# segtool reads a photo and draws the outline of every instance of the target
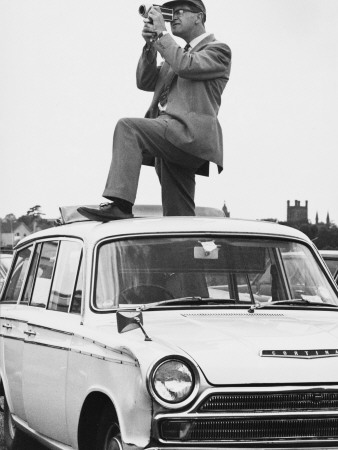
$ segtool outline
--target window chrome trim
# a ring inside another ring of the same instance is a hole
[[[4,305],[15,304],[20,304],[23,293],[27,283],[28,275],[35,249],[36,242],[30,242],[29,244],[22,247],[14,252],[13,256],[13,260],[7,276],[6,281],[4,285],[1,293],[0,304],[6,304]],[[24,277],[22,285],[17,300],[7,300],[9,301],[2,300],[2,297],[5,297],[11,277],[16,265],[19,253],[24,250],[30,248],[28,247],[32,247],[32,251],[28,263],[27,271]]]
[[[163,238],[164,237],[170,238],[177,237],[200,237],[202,236],[206,238],[214,237],[227,238],[249,238],[261,240],[267,239],[271,239],[279,241],[283,241],[292,242],[304,245],[310,252],[321,269],[325,269],[324,272],[325,278],[328,279],[329,283],[338,296],[338,286],[333,282],[332,284],[331,276],[327,277],[328,270],[321,257],[318,257],[317,249],[308,242],[298,237],[284,235],[265,233],[260,234],[256,233],[245,232],[237,233],[239,232],[201,231],[196,231],[192,232],[186,231],[177,231],[173,232],[149,232],[142,234],[133,233],[131,234],[122,234],[114,236],[108,236],[98,241],[93,245],[91,262],[92,266],[90,285],[90,295],[89,306],[91,311],[98,314],[115,313],[120,306],[108,309],[100,309],[94,306],[94,299],[96,283],[96,276],[98,268],[98,251],[101,246],[107,243],[131,239]]]
[[[27,272],[22,286],[17,301],[12,301],[0,302],[4,304],[17,304],[21,306],[34,307],[39,307],[31,304],[31,297],[28,302],[21,302],[23,294],[26,288],[28,278],[36,248],[40,244],[42,245],[47,242],[56,242],[58,247],[57,252],[56,259],[53,270],[50,290],[51,290],[55,273],[61,243],[67,241],[80,243],[81,246],[79,264],[76,274],[76,280],[73,289],[71,301],[67,311],[55,311],[70,314],[70,308],[73,302],[74,293],[79,275],[79,270],[81,263],[84,264],[84,241],[81,237],[57,235],[55,236],[51,236],[39,238],[28,242],[21,246],[17,246],[15,249],[14,255],[10,272],[11,273],[17,258],[18,253],[27,248],[32,247],[32,252],[29,259]],[[82,317],[84,309],[84,283],[82,283],[82,293],[81,310],[80,314],[73,314]],[[3,287],[2,294],[4,294],[7,289],[7,284],[9,281],[10,277],[7,277],[6,283]],[[47,310],[50,298],[50,291],[49,293],[48,300],[46,305],[41,309]],[[34,278],[33,285],[35,285],[36,275],[35,273]],[[41,254],[39,258],[40,261]]]

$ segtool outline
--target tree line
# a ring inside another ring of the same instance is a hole
[[[283,222],[278,223],[289,226],[298,229],[309,237],[320,250],[338,250],[338,227],[334,224],[328,224],[324,223],[312,224],[308,222],[293,223]]]

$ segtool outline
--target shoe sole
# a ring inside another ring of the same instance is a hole
[[[106,217],[102,216],[102,213],[94,214],[96,213],[87,210],[86,208],[81,207],[76,210],[80,213],[80,214],[92,221],[107,222],[115,220],[122,220],[126,219],[133,218],[133,215],[117,216],[113,216]]]

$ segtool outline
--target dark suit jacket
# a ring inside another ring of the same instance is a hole
[[[169,33],[160,39],[149,49],[145,46],[137,67],[137,87],[143,90],[154,92],[152,103],[146,114],[147,118],[156,118],[158,114],[158,105],[159,97],[164,86],[173,79],[169,94],[166,112],[170,117],[166,133],[166,139],[177,147],[206,161],[199,174],[208,175],[208,161],[215,163],[221,172],[223,163],[223,148],[222,131],[217,117],[221,101],[221,95],[228,81],[231,67],[231,50],[227,45],[216,40],[213,35],[209,35],[190,51],[185,53],[178,45]],[[161,66],[157,66],[156,56],[158,51],[165,61]],[[142,164],[152,165],[153,161],[145,156]]]

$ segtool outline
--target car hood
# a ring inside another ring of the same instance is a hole
[[[153,312],[149,311],[143,312],[144,327],[152,339],[159,344],[166,346],[172,351],[176,348],[179,353],[183,352],[192,358],[201,369],[209,383],[214,385],[235,384],[276,383],[294,383],[337,382],[338,374],[338,312],[331,312],[316,310],[301,310],[256,311],[250,314],[245,310],[204,310]],[[294,351],[334,350],[337,349],[337,357],[314,352],[315,358],[299,357]],[[289,355],[261,357],[261,352],[265,350],[286,350]]]

